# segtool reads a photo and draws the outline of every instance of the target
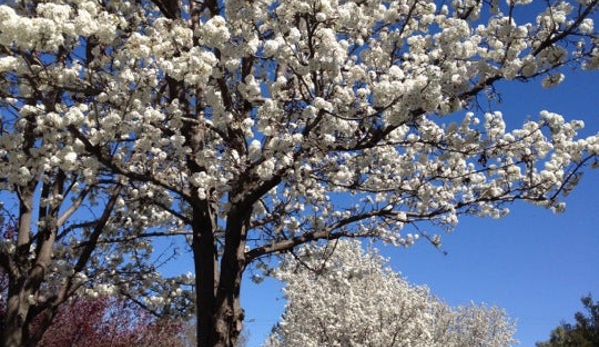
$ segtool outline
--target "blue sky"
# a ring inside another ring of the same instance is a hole
[[[384,249],[383,254],[391,258],[391,266],[414,284],[430,286],[431,292],[452,305],[483,302],[505,308],[509,315],[519,322],[516,337],[524,347],[534,346],[534,341],[545,340],[561,320],[572,321],[574,312],[581,309],[580,297],[589,293],[599,298],[599,170],[587,172],[577,189],[566,200],[568,206],[565,213],[557,215],[541,208],[520,203],[513,205],[509,216],[501,220],[464,218],[452,234],[444,235],[443,246],[447,256],[424,241],[408,249]],[[565,82],[553,89],[545,90],[540,87],[540,80],[529,83],[508,83],[500,86],[503,103],[497,107],[509,121],[509,125],[516,126],[528,116],[536,117],[541,110],[545,109],[562,114],[568,119],[583,119],[586,124],[585,135],[599,132],[599,73],[575,72],[568,74]],[[257,285],[246,280],[242,292],[242,304],[246,310],[246,325],[250,334],[249,347],[259,347],[271,328],[277,321],[285,303],[280,292],[281,285],[273,280]],[[185,265],[183,273],[192,268]]]
[[[454,232],[443,236],[443,248],[446,255],[423,241],[408,249],[387,248],[381,253],[391,258],[391,266],[414,284],[430,286],[431,292],[452,305],[468,304],[472,301],[503,307],[511,317],[518,321],[516,337],[523,347],[533,346],[536,341],[547,339],[551,330],[564,320],[573,321],[574,312],[582,309],[579,298],[589,293],[599,298],[599,170],[588,170],[577,188],[567,199],[566,213],[554,214],[547,210],[523,203],[511,205],[511,215],[499,220],[464,217]],[[534,118],[544,109],[562,114],[567,119],[581,119],[585,121],[584,135],[599,133],[599,72],[570,72],[562,84],[550,90],[541,89],[539,80],[528,83],[510,83],[499,86],[503,101],[497,108],[503,112],[509,126],[516,126],[528,116]],[[271,280],[257,286],[246,281],[242,294],[242,303],[246,311],[246,325],[250,332],[250,347],[259,347],[280,314],[284,303],[278,282]]]

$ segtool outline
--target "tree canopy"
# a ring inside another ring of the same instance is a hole
[[[551,332],[549,341],[543,342],[537,342],[536,347],[590,347],[599,345],[599,302],[593,302],[592,296],[590,295],[580,298],[586,312],[580,311],[575,313],[574,317],[576,322],[575,324],[563,323],[553,330]]]
[[[389,268],[385,267],[385,260],[372,249],[368,252],[364,251],[360,242],[354,241],[332,241],[324,246],[308,245],[297,252],[296,256],[289,255],[276,272],[276,276],[285,282],[284,294],[287,300],[284,313],[266,343],[267,347],[357,346],[472,347],[506,347],[514,345],[515,322],[510,319],[504,311],[496,307],[471,305],[452,308],[431,294],[426,287],[412,285]]]
[[[43,335],[37,344],[32,339],[25,345],[35,347],[181,347],[190,346],[184,335],[186,323],[169,318],[162,320],[158,320],[149,313],[126,301],[104,296],[98,298],[78,297],[61,306],[57,314],[49,328],[42,330]],[[39,322],[33,322],[34,331],[36,326]]]
[[[457,0],[446,4],[428,0],[225,0],[164,0],[114,1],[82,0],[13,0],[0,4],[0,186],[5,220],[13,220],[11,236],[0,240],[0,270],[8,274],[7,319],[0,343],[8,347],[20,347],[32,317],[43,311],[51,315],[77,291],[134,296],[148,309],[169,312],[196,311],[198,346],[233,346],[242,329],[241,280],[247,266],[266,263],[263,259],[314,241],[368,237],[407,247],[421,236],[438,245],[439,238],[409,227],[428,222],[450,230],[462,214],[499,217],[509,212],[505,204],[520,199],[560,212],[565,208],[559,197],[574,188],[584,167],[597,161],[599,136],[576,137],[583,124],[546,110],[513,129],[492,102],[498,81],[522,82],[538,79],[547,88],[561,82],[569,68],[599,68],[599,46],[593,20],[599,0],[552,1],[539,6],[528,0],[493,1]],[[152,251],[152,238],[185,235],[194,260],[194,275],[169,279],[160,277]]]

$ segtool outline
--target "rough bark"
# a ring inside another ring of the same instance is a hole
[[[192,248],[194,259],[194,268],[196,275],[195,281],[196,289],[196,303],[197,307],[196,314],[197,323],[196,327],[197,343],[198,346],[209,346],[209,336],[204,332],[210,332],[213,328],[213,323],[212,314],[214,311],[215,288],[217,257],[217,253],[215,235],[215,221],[210,206],[206,200],[195,199],[193,207],[193,218],[192,222],[193,234]]]
[[[218,258],[215,235],[216,227],[212,209],[206,200],[197,200],[194,209],[194,238],[192,244],[196,274],[197,330],[197,347],[234,347],[241,332],[244,315],[240,301],[240,291],[242,275],[245,268],[245,257],[244,252],[246,228],[248,217],[248,213],[235,207],[229,213],[230,218],[227,224],[224,248],[220,261],[220,272],[218,267]]]
[[[217,347],[231,347],[235,346],[243,327],[244,312],[241,306],[240,295],[241,282],[243,273],[245,269],[245,243],[250,215],[251,209],[243,204],[234,205],[229,212],[226,229],[225,244],[223,254],[221,261],[221,268],[216,299],[215,324],[215,328],[212,332],[212,346]]]

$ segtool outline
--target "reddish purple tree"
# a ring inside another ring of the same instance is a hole
[[[167,318],[158,319],[136,305],[126,301],[109,297],[91,298],[78,297],[60,308],[52,323],[35,346],[40,347],[118,347],[151,346],[176,347],[184,346],[184,324],[180,321],[171,321]]]
[[[48,315],[41,312],[35,317],[24,341],[23,347],[158,347],[181,347],[189,344],[185,335],[186,324],[182,320],[166,317],[157,317],[130,301],[111,297],[105,297],[91,298],[79,296],[60,306],[55,315]],[[4,320],[6,312],[6,303],[3,298],[8,290],[8,278],[0,272],[0,330],[4,329]],[[47,317],[54,317],[51,322],[46,321]]]

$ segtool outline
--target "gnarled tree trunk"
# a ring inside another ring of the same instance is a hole
[[[240,303],[240,290],[242,277],[245,266],[245,239],[250,209],[233,206],[229,212],[225,238],[224,248],[220,257],[217,253],[216,240],[214,234],[216,226],[212,215],[213,211],[208,203],[204,201],[196,201],[194,208],[194,237],[192,245],[196,275],[197,327],[197,347],[234,347],[242,330],[244,312]]]

